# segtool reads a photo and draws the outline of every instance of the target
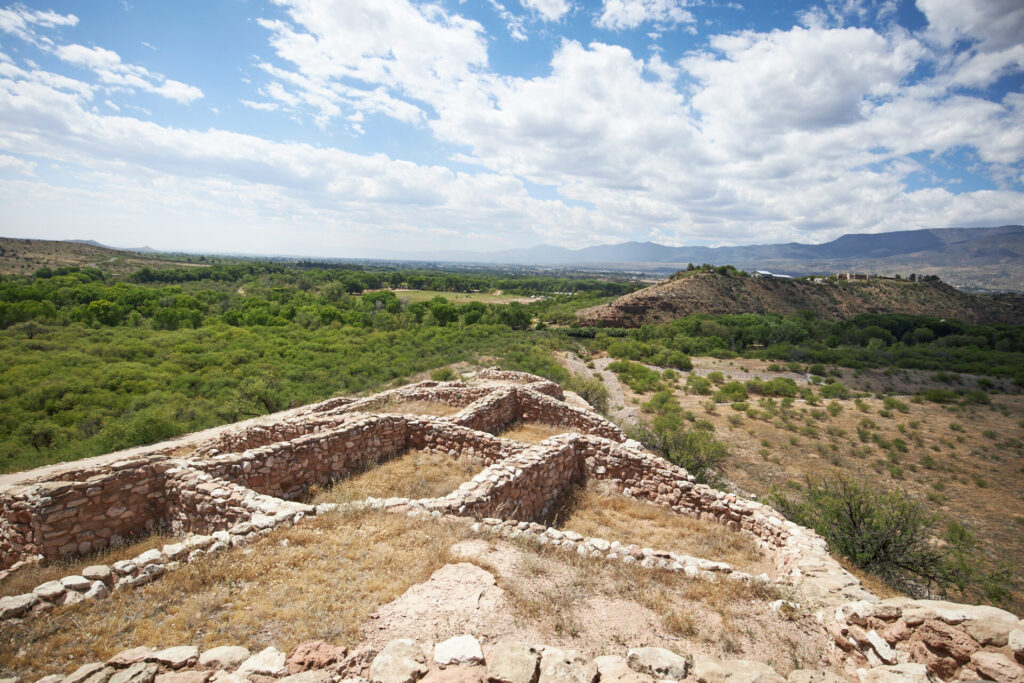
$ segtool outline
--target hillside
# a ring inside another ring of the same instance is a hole
[[[548,245],[494,252],[439,252],[407,256],[428,257],[440,260],[501,263],[564,265],[569,264],[634,269],[658,272],[685,267],[688,263],[731,264],[748,270],[763,269],[795,275],[826,274],[841,272],[862,272],[889,275],[915,273],[937,276],[954,286],[980,289],[1024,291],[1024,226],[1009,225],[997,227],[907,230],[872,234],[848,234],[823,244],[788,243],[714,247],[696,246],[670,246],[649,242],[635,242],[587,247],[575,250]]]
[[[31,274],[43,267],[54,269],[64,266],[87,267],[97,267],[119,274],[134,272],[144,267],[173,267],[188,266],[203,267],[206,263],[190,263],[184,259],[160,258],[130,251],[109,248],[92,241],[57,241],[0,237],[0,275],[11,274]]]
[[[898,313],[954,318],[974,323],[991,322],[1021,323],[1024,319],[1024,307],[1020,297],[1011,295],[987,296],[968,294],[937,281],[923,282],[877,278],[861,281],[835,281],[813,282],[786,279],[728,276],[706,272],[684,272],[679,276],[623,296],[611,303],[584,309],[576,313],[579,324],[613,327],[637,327],[643,324],[660,323],[695,313],[721,314],[772,313],[786,315],[808,310],[831,320],[846,319],[861,313]]]

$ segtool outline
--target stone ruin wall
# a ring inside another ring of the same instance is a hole
[[[1019,672],[1009,634],[1022,626],[1016,616],[995,608],[902,599],[878,600],[832,558],[822,537],[789,521],[768,506],[695,483],[692,475],[626,439],[617,426],[594,414],[562,403],[558,385],[520,373],[493,371],[478,375],[488,386],[426,382],[355,401],[335,399],[297,411],[277,422],[230,431],[200,445],[189,458],[173,458],[157,447],[154,454],[66,472],[0,492],[0,570],[35,554],[50,558],[86,554],[125,538],[162,527],[190,536],[181,543],[144,553],[133,561],[116,563],[103,586],[135,586],[156,578],[168,567],[225,547],[241,545],[258,534],[327,510],[295,502],[314,484],[330,484],[414,447],[445,457],[470,455],[481,460],[485,469],[445,497],[426,500],[389,499],[375,504],[390,512],[478,519],[473,529],[512,537],[522,534],[578,552],[706,577],[713,571],[740,580],[754,580],[722,563],[587,538],[538,524],[570,488],[587,478],[609,481],[620,493],[669,507],[675,512],[718,522],[756,537],[774,562],[773,580],[793,585],[818,606],[821,623],[835,644],[833,660],[851,670],[909,662],[923,664],[936,678],[965,680],[978,672],[995,680],[1011,680]],[[530,446],[493,435],[518,421],[558,424],[572,431]],[[71,590],[53,590],[55,603],[35,593],[0,599],[0,617],[18,617],[78,596]],[[359,412],[358,408],[380,409],[407,401],[440,401],[461,409],[446,418]],[[223,452],[223,447],[245,444],[243,451]],[[102,594],[94,580],[90,591]]]

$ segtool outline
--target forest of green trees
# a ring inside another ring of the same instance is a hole
[[[987,374],[1024,381],[1024,329],[1005,325],[975,325],[906,316],[863,316],[838,324],[807,315],[692,316],[666,324],[632,330],[579,328],[573,323],[575,310],[600,303],[642,286],[637,282],[602,278],[323,267],[316,265],[236,262],[203,267],[143,269],[121,279],[94,268],[43,269],[30,276],[0,276],[0,472],[99,454],[342,394],[375,390],[418,373],[460,361],[495,363],[565,381],[568,373],[553,359],[552,350],[607,351],[612,357],[687,370],[690,355],[745,355],[784,361],[866,367],[889,366]],[[444,293],[498,290],[534,298],[528,303],[454,303]],[[437,292],[431,299],[414,301],[386,287]]]

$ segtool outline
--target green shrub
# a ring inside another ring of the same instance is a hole
[[[946,532],[946,546],[932,542],[938,526],[938,518],[926,512],[922,505],[903,492],[880,490],[868,484],[863,485],[848,476],[828,480],[807,480],[799,498],[793,498],[778,489],[771,494],[771,502],[794,522],[813,528],[824,536],[833,550],[846,557],[857,566],[875,574],[894,587],[912,596],[925,596],[934,591],[944,594],[952,589],[962,593],[975,589],[990,593],[997,592],[1004,581],[1000,574],[982,572],[976,561],[970,562],[970,552],[975,549],[973,537],[962,528]],[[893,466],[889,469],[895,477],[897,468]],[[880,460],[882,469],[890,466]]]
[[[573,374],[562,384],[565,388],[576,393],[600,413],[607,414],[609,409],[609,393],[603,382],[596,378]]]
[[[718,483],[720,479],[719,467],[728,456],[728,452],[724,444],[715,439],[712,431],[697,426],[688,429],[679,416],[667,415],[658,417],[649,423],[641,423],[626,430],[629,437],[641,442],[646,447],[658,453],[671,462],[684,468],[701,483],[713,485]]]
[[[929,389],[924,392],[923,397],[926,400],[938,403],[946,403],[956,399],[957,395],[954,391],[942,389]]]
[[[434,370],[430,372],[430,378],[435,381],[444,382],[453,380],[456,376],[455,372],[449,367],[442,367]]]
[[[615,361],[607,367],[616,374],[624,382],[634,391],[641,394],[659,390],[663,387],[659,373],[642,364],[629,361]]]
[[[688,393],[702,395],[710,395],[712,392],[712,384],[707,378],[691,373],[687,378],[685,388]]]
[[[747,400],[748,396],[747,390],[741,382],[736,381],[732,381],[723,385],[714,395],[715,402],[722,403],[727,403],[741,402]]]
[[[897,410],[900,412],[905,413],[909,412],[909,406],[905,403],[893,397],[886,397],[883,401],[885,408],[889,410]]]
[[[829,383],[821,387],[820,392],[823,399],[848,399],[851,394],[850,390],[840,382],[836,381],[835,382]]]
[[[753,394],[766,396],[787,397],[796,397],[799,393],[799,389],[795,381],[791,378],[777,377],[766,381],[755,378],[747,381],[746,384],[747,391]]]

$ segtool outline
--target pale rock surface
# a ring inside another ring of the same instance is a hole
[[[932,683],[924,665],[915,663],[905,663],[896,665],[875,667],[860,674],[860,683]]]
[[[247,648],[239,646],[219,646],[204,651],[199,658],[199,665],[205,667],[217,669],[235,669],[243,662],[249,658],[251,654]]]
[[[628,650],[627,663],[630,668],[641,673],[647,674],[658,679],[668,679],[681,680],[687,677],[688,663],[686,659],[675,653],[663,648],[651,647],[642,647]]]
[[[81,592],[88,590],[91,586],[91,581],[80,575],[71,575],[61,578],[60,582],[66,589]]]
[[[436,645],[434,651],[434,663],[443,666],[458,665],[471,666],[482,664],[484,660],[482,651],[479,643],[475,637],[469,634],[463,634],[449,639]]]
[[[89,599],[102,598],[108,596],[110,591],[105,583],[100,580],[94,580],[91,586],[83,595],[84,598]]]
[[[654,683],[654,679],[648,675],[634,670],[630,668],[625,658],[617,655],[605,655],[596,657],[593,661],[597,667],[601,683]]]
[[[35,683],[60,683],[64,680],[64,675],[60,674],[51,674],[40,679]],[[3,680],[10,681],[14,683],[18,683],[18,678],[11,678],[9,679],[0,679]]]
[[[127,649],[120,652],[107,660],[106,665],[117,668],[126,668],[138,662],[143,662],[154,652],[151,648],[143,646]]]
[[[722,660],[706,655],[694,655],[693,660],[693,667],[692,676],[700,683],[782,683],[786,680],[780,676],[767,664],[760,662],[745,660]]]
[[[373,683],[412,683],[421,677],[426,673],[427,668],[423,662],[425,658],[421,648],[414,640],[407,638],[402,638],[390,641],[372,661],[369,671],[369,680]]]
[[[443,668],[431,669],[418,683],[482,683],[486,675],[486,669],[482,666],[450,666]]]
[[[307,670],[278,679],[282,683],[325,683],[331,679],[332,675],[329,671],[321,670]]]
[[[93,565],[83,569],[82,574],[83,577],[91,581],[101,581],[105,583],[110,583],[113,578],[113,573],[110,567],[106,565]]]
[[[105,667],[103,663],[90,663],[81,666],[64,678],[64,683],[81,683],[87,679],[104,670]],[[111,669],[111,676],[113,669]]]
[[[251,675],[278,676],[286,674],[286,655],[273,647],[269,647],[245,660],[238,668],[237,673],[242,676]]]
[[[113,674],[109,679],[108,683],[152,683],[159,670],[158,664],[147,662],[138,662],[125,669],[119,671]]]
[[[195,670],[189,671],[161,673],[156,676],[154,683],[204,683],[215,673],[211,671]]]
[[[564,651],[558,648],[546,647],[542,653],[538,683],[593,683],[598,677],[597,665],[590,661],[586,660],[573,650]]]
[[[344,660],[347,650],[343,647],[330,645],[322,640],[304,642],[297,646],[288,658],[286,665],[291,675],[314,669],[325,669],[331,666],[339,664]]]
[[[1000,683],[1024,683],[1024,670],[1000,652],[980,651],[974,653],[971,657],[971,663],[987,678]]]
[[[65,586],[60,581],[54,580],[38,585],[32,592],[42,599],[53,602],[60,598],[67,590]]]
[[[39,598],[35,593],[20,594],[22,595],[8,596],[0,598],[0,618],[4,619],[9,618],[22,616],[34,605],[38,602]]]
[[[828,670],[803,669],[798,669],[791,672],[787,678],[787,683],[844,683],[845,679]]]
[[[163,561],[163,557],[160,550],[154,548],[144,552],[134,558],[133,562],[137,567],[142,568],[154,564],[161,564]]]
[[[154,662],[172,669],[179,669],[198,659],[199,653],[197,646],[177,646],[158,651],[151,654],[146,660]]]
[[[1015,629],[1008,634],[1008,645],[1013,652],[1019,657],[1024,658],[1024,629]]]
[[[540,655],[535,649],[525,643],[509,641],[504,641],[497,644],[491,651],[487,658],[487,678],[490,683],[535,683],[537,678]]]

